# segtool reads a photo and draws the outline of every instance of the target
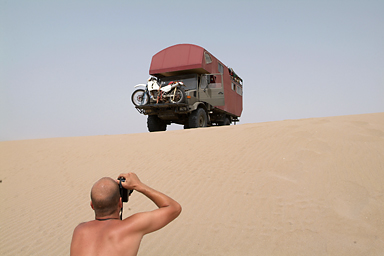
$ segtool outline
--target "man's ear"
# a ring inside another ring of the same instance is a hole
[[[92,201],[90,203],[91,208],[94,210],[94,207]]]
[[[119,209],[121,209],[123,206],[122,198],[120,196],[118,207],[119,205]]]

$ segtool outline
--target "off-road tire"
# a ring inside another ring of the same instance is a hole
[[[208,119],[206,111],[202,108],[198,108],[197,110],[193,111],[189,117],[189,122],[188,127],[191,128],[207,127],[208,125]]]
[[[149,132],[166,131],[167,124],[156,115],[148,115],[147,120],[147,124],[148,130]]]
[[[227,117],[225,117],[224,121],[220,122],[219,121],[219,126],[230,125],[230,123],[231,123],[229,118]]]

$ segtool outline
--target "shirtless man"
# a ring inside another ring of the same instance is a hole
[[[79,224],[74,231],[70,251],[70,256],[101,255],[123,255],[128,256],[137,254],[141,240],[144,235],[160,229],[176,218],[181,213],[181,206],[175,201],[166,195],[151,188],[140,181],[136,174],[132,173],[129,173],[118,176],[125,178],[125,182],[122,182],[123,187],[129,190],[135,190],[145,195],[156,204],[159,208],[149,212],[143,212],[135,214],[121,221],[118,215],[123,204],[119,191],[118,180],[114,180],[106,177],[101,179],[94,184],[91,191],[91,206],[95,213],[95,220]]]

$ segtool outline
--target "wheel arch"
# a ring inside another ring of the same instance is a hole
[[[204,108],[204,110],[208,113],[209,108],[211,108],[210,104],[203,102],[196,102],[192,105],[191,110],[192,111],[193,111],[199,108]]]

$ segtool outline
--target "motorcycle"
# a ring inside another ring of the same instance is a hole
[[[165,85],[162,82],[160,85],[156,77],[150,77],[147,84],[139,84],[134,87],[140,87],[144,85],[145,89],[138,89],[134,91],[131,98],[134,105],[137,106],[145,105],[149,103],[150,99],[158,103],[183,103],[185,96],[184,90],[180,86],[185,86],[183,82],[179,81],[172,81]]]

